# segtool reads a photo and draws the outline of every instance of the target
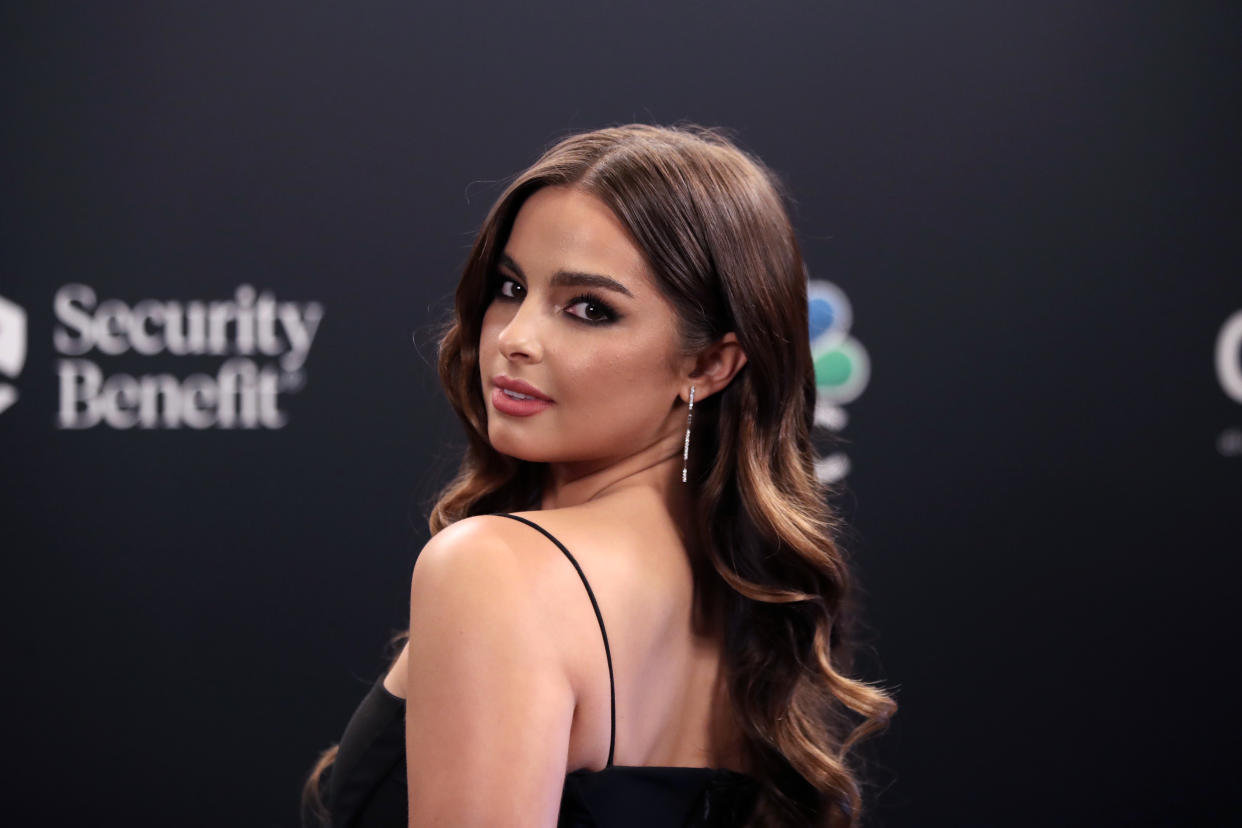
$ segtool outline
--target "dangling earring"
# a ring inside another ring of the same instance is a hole
[[[683,457],[682,482],[687,482],[687,470],[688,452],[690,436],[690,430],[695,391],[693,384],[690,389],[687,416],[687,426],[684,443],[683,452]]]

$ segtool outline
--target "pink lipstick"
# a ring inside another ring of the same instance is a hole
[[[491,399],[494,408],[504,414],[515,416],[529,416],[544,410],[554,404],[553,400],[532,385],[519,380],[515,380],[503,375],[497,375],[493,380],[494,387]]]

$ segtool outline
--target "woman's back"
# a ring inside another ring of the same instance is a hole
[[[616,699],[615,764],[732,768],[742,772],[736,745],[730,745],[734,730],[717,681],[723,646],[723,632],[710,628],[711,620],[696,616],[695,587],[691,563],[678,530],[664,505],[647,489],[633,489],[571,508],[514,514],[534,520],[569,549],[581,567],[599,605],[611,652]],[[590,602],[570,567],[571,586],[559,592],[568,621],[576,628],[565,642],[579,688],[577,717],[583,721],[572,733],[569,769],[602,767],[606,758],[609,693],[607,667]],[[522,535],[523,553],[559,556],[562,569],[569,568],[557,549],[533,530]]]
[[[610,824],[602,819],[665,814],[668,821],[654,824],[731,824],[739,809],[746,810],[753,792],[753,780],[742,775],[727,702],[718,689],[721,638],[695,618],[693,573],[680,536],[666,509],[653,498],[633,490],[570,508],[473,518],[467,530],[476,541],[489,534],[506,544],[523,566],[531,588],[540,594],[555,647],[564,655],[565,675],[574,691],[560,812],[562,825]],[[387,743],[390,753],[400,744],[391,729],[402,717],[392,711],[407,694],[408,648],[384,680],[367,698],[342,741],[341,766],[333,771],[351,777],[348,787],[336,776],[332,789],[351,787],[349,808],[367,812],[358,794],[371,783],[357,779],[393,763],[370,755],[358,743]],[[398,800],[395,778],[377,799]],[[412,714],[429,713],[416,697],[407,704]]]

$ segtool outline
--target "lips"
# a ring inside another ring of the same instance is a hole
[[[553,400],[534,386],[520,380],[510,378],[502,374],[494,377],[492,382],[500,389],[512,392],[546,402],[553,402]]]
[[[491,398],[492,405],[499,413],[520,417],[530,416],[546,409],[555,403],[533,385],[501,375],[493,378],[494,389]]]

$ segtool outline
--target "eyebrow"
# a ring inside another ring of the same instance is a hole
[[[613,291],[624,295],[633,299],[633,294],[621,283],[610,277],[602,275],[561,269],[556,271],[552,276],[550,282],[552,286],[571,286],[594,287]],[[515,261],[506,253],[501,252],[500,263],[512,269],[522,280],[527,278]]]

